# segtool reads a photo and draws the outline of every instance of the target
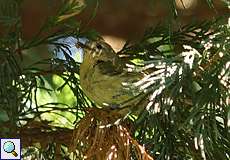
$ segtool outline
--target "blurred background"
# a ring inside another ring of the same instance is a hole
[[[83,28],[93,28],[102,35],[107,42],[111,44],[113,48],[117,51],[122,48],[126,40],[136,40],[141,38],[146,28],[161,24],[169,25],[173,24],[173,28],[178,28],[185,24],[189,24],[193,22],[201,21],[223,15],[229,14],[229,9],[221,2],[224,0],[213,0],[213,3],[207,4],[207,0],[176,0],[174,1],[164,0],[92,0],[79,0],[80,3],[85,4],[86,8],[80,14],[76,16],[76,19]],[[47,18],[56,13],[61,1],[59,0],[41,0],[37,1],[25,0],[22,8],[23,26],[23,34],[25,39],[31,39],[38,31]],[[177,10],[173,10],[171,3],[174,5]]]

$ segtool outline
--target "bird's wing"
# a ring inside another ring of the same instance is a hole
[[[103,61],[99,60],[101,61],[97,61],[96,66],[100,70],[101,74],[105,74],[111,76],[120,74],[124,71],[123,70],[122,64],[118,63],[119,62],[114,63],[113,61]]]

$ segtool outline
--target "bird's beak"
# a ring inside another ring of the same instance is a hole
[[[88,46],[84,44],[83,43],[79,41],[76,43],[76,47],[79,48],[86,48]]]
[[[77,55],[78,59],[77,57],[79,63],[82,63],[83,61],[84,54],[85,50],[86,49],[91,48],[85,43],[89,40],[85,38],[81,38],[76,41],[75,42],[75,46],[78,50],[78,57]]]
[[[85,48],[88,46],[83,43],[79,41],[75,44],[75,45],[78,50],[78,57],[77,55],[78,59],[77,57],[79,63],[82,63],[83,62],[84,52],[84,48]]]
[[[76,45],[77,48],[88,49],[89,50],[93,50],[93,48],[92,48],[88,45],[81,42],[77,42]]]

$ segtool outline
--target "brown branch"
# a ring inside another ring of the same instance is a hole
[[[20,138],[22,142],[22,146],[25,147],[32,146],[34,142],[35,143],[40,143],[42,147],[43,148],[44,148],[50,143],[62,144],[67,146],[70,144],[73,131],[73,130],[65,128],[55,127],[49,125],[49,124],[37,121],[32,121],[34,122],[30,122],[26,125],[18,129],[18,132],[16,136]]]

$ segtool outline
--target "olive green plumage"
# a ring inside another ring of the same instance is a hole
[[[101,40],[87,42],[83,47],[84,51],[84,55],[83,62],[80,66],[80,84],[84,92],[89,98],[95,102],[101,107],[109,107],[115,109],[129,106],[133,106],[137,104],[141,99],[135,97],[141,93],[141,92],[138,88],[133,85],[133,83],[138,81],[143,77],[143,73],[132,73],[127,71],[125,63],[115,52],[107,43],[100,39]]]

